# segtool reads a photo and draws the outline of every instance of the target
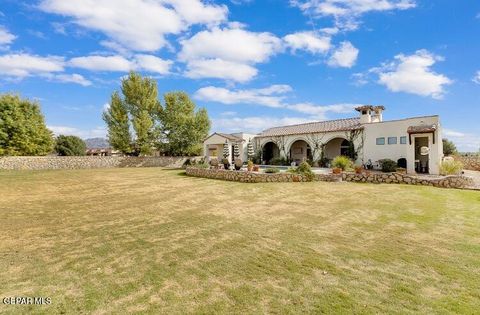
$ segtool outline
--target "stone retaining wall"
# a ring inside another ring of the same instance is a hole
[[[26,157],[0,157],[0,169],[7,170],[38,170],[61,169],[81,169],[104,168],[127,167],[166,167],[177,168],[182,167],[183,163],[188,159],[201,159],[198,157],[133,157],[109,156],[70,156],[66,157],[60,156]]]
[[[380,183],[392,183],[401,184],[420,185],[450,188],[463,188],[473,186],[473,179],[469,177],[459,175],[451,176],[432,177],[420,176],[415,176],[398,173],[374,173],[366,174],[342,173],[342,181],[355,182]]]
[[[467,170],[480,171],[480,156],[454,156],[454,159],[463,163],[465,169]]]
[[[397,173],[372,173],[366,174],[344,173],[342,174],[316,174],[314,181],[343,181],[354,182],[377,183],[391,183],[432,186],[450,188],[462,188],[472,186],[474,181],[470,178],[465,176],[448,176],[435,178],[431,177],[423,177]],[[218,169],[207,169],[192,167],[186,168],[186,174],[191,176],[249,183],[270,182],[304,182],[309,181],[304,176],[285,172],[272,174]]]
[[[236,171],[220,169],[207,169],[192,167],[187,167],[186,174],[191,176],[208,178],[249,183],[280,182],[307,182],[308,180],[306,177],[298,174],[287,173],[285,172],[268,174],[270,173],[261,173],[241,171]],[[341,181],[341,176],[332,174],[316,174],[314,181]]]

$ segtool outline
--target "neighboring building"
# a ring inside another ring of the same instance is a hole
[[[373,106],[367,105],[356,108],[360,117],[269,128],[258,135],[214,133],[204,141],[204,147],[207,159],[214,156],[222,159],[223,145],[227,140],[231,153],[234,142],[241,143],[242,160],[246,161],[246,145],[249,139],[255,143],[256,150],[262,150],[262,163],[267,164],[271,163],[273,159],[282,158],[298,163],[308,160],[317,161],[329,161],[339,155],[348,155],[351,151],[350,140],[352,140],[357,156],[356,163],[366,165],[371,163],[374,167],[378,168],[380,159],[392,159],[402,166],[406,167],[408,173],[422,173],[439,174],[439,163],[443,157],[442,132],[438,115],[432,116],[417,117],[388,121],[383,121],[383,106]]]
[[[227,143],[229,150],[229,159],[231,164],[235,163],[234,162],[234,157],[233,155],[235,142],[239,145],[240,157],[243,161],[247,161],[247,146],[249,141],[254,142],[254,138],[257,136],[253,134],[239,133],[228,134],[215,132],[204,140],[204,154],[207,159],[216,158],[220,161],[223,159],[223,151],[225,143]]]

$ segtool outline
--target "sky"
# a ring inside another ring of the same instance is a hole
[[[132,69],[157,80],[160,95],[172,91],[187,91],[198,106],[207,108],[212,124],[212,131],[231,132],[258,132],[269,127],[338,118],[355,117],[354,107],[360,104],[385,105],[384,120],[439,114],[446,138],[453,140],[461,151],[479,151],[480,144],[480,2],[476,0],[223,0],[49,0],[27,1],[0,0],[0,93],[16,93],[40,103],[49,128],[57,134],[72,134],[85,138],[106,136],[106,129],[101,117],[108,104],[112,92],[119,89],[121,79]]]

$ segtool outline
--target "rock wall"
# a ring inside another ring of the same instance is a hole
[[[480,171],[480,156],[454,156],[454,159],[463,163],[465,169],[467,170]]]
[[[164,167],[177,168],[182,167],[183,163],[188,159],[200,160],[200,157],[131,157],[109,156],[70,156],[66,157],[60,156],[26,157],[0,157],[0,169],[7,170],[38,170],[61,169],[81,169],[104,168],[127,167]]]
[[[314,181],[327,181],[331,182],[336,181],[359,182],[370,183],[391,183],[432,186],[450,188],[461,188],[473,186],[473,181],[471,178],[464,176],[424,177],[407,175],[398,173],[372,173],[366,174],[344,173],[342,174],[316,174]],[[279,173],[273,174],[215,169],[207,169],[192,167],[188,167],[185,172],[191,176],[249,183],[272,182],[307,182],[307,178],[301,175],[289,173]]]
[[[355,182],[380,183],[392,183],[401,184],[420,185],[449,188],[461,188],[470,187],[474,185],[472,178],[459,175],[431,177],[423,176],[415,176],[398,173],[370,173],[368,174],[342,173],[342,181]]]
[[[192,167],[187,167],[186,171],[187,175],[206,178],[249,183],[280,182],[307,182],[308,180],[306,177],[298,174],[286,173],[287,172],[270,174],[266,173],[261,173],[241,171],[236,171],[220,169],[208,169]],[[332,174],[316,174],[314,181],[341,181],[341,176]]]

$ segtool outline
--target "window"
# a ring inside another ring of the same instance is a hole
[[[390,145],[397,144],[397,137],[388,137],[388,144]]]
[[[406,136],[402,136],[401,138],[400,136],[400,144],[406,144],[407,142],[407,137]]]
[[[376,138],[376,144],[379,145],[385,145],[385,138],[383,137],[381,138]]]

